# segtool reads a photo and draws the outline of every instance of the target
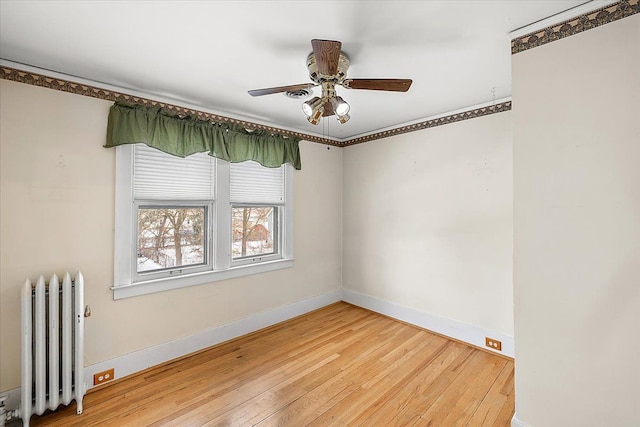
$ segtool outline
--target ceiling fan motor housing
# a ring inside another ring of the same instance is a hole
[[[337,71],[335,75],[324,75],[319,72],[315,56],[312,51],[307,58],[307,67],[309,72],[309,76],[312,81],[318,84],[329,81],[333,82],[335,84],[340,84],[345,79],[350,63],[349,59],[342,51],[340,54],[337,67]]]

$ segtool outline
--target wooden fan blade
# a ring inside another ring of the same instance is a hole
[[[410,87],[412,83],[412,79],[347,79],[342,82],[342,86],[346,88],[353,89],[379,90],[384,91],[391,91],[406,92]]]
[[[316,85],[312,83],[306,83],[304,84],[291,85],[287,86],[275,87],[253,90],[247,92],[252,96],[259,96],[290,91],[296,91],[306,89]]]
[[[311,42],[319,73],[326,75],[332,76],[337,74],[338,66],[341,50],[341,42],[337,41],[313,39]]]

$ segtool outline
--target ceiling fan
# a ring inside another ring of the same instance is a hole
[[[358,89],[388,91],[405,92],[409,89],[412,83],[412,79],[355,79],[347,78],[346,72],[350,64],[349,58],[341,51],[341,42],[337,41],[313,39],[311,42],[313,51],[307,56],[307,67],[309,71],[309,76],[313,83],[307,83],[253,90],[247,91],[252,97],[284,92],[291,93],[311,93],[309,89],[316,86],[322,86],[322,97],[317,96],[303,103],[302,108],[310,123],[317,125],[322,117],[330,116],[335,114],[340,123],[346,123],[350,118],[349,114],[350,106],[344,99],[336,94],[335,86],[338,85],[348,89]]]

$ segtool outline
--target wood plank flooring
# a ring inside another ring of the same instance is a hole
[[[59,411],[30,419],[33,426],[341,426],[353,425],[374,426],[509,426],[514,409],[513,365],[512,361],[345,303],[338,303],[297,318],[145,371],[92,391],[84,398],[84,414],[75,415],[75,403]]]

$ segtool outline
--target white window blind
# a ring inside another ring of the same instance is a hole
[[[283,204],[285,201],[285,171],[284,166],[277,168],[267,168],[254,161],[246,161],[241,163],[232,163],[230,166],[230,199],[232,203],[250,203]]]
[[[142,144],[136,144],[134,152],[134,200],[213,200],[214,192],[215,160],[205,153],[198,153],[185,158],[181,158],[170,155]]]

